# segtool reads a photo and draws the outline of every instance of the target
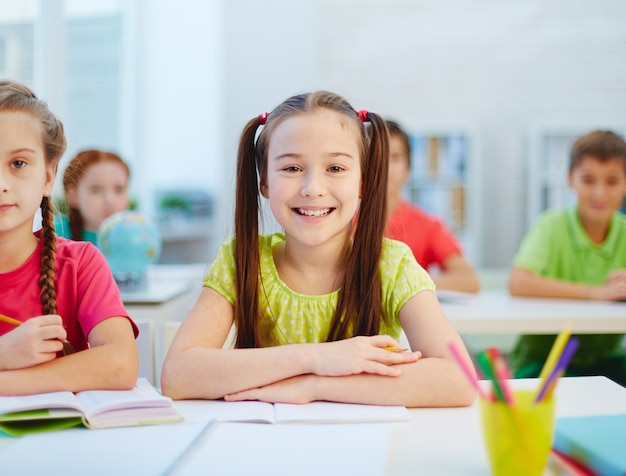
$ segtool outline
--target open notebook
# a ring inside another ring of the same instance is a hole
[[[46,393],[24,396],[0,397],[0,429],[9,434],[17,436],[29,433],[56,430],[82,425],[91,428],[100,428],[141,425],[176,422],[182,420],[171,399],[162,395],[144,378],[140,378],[132,390],[93,390],[74,393],[67,391]]]
[[[257,401],[228,402],[223,400],[201,401],[188,400],[176,403],[182,414],[192,415],[189,419],[199,418],[203,419],[210,418],[225,422],[287,423],[344,423],[393,422],[410,421],[410,414],[404,406],[387,406],[352,404],[318,401],[305,404],[290,404],[278,403],[274,404]]]

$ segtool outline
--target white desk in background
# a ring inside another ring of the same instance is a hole
[[[144,286],[134,290],[121,292],[122,299],[132,318],[151,318],[158,323],[168,320],[183,320],[195,298],[195,292],[199,290],[206,265],[202,264],[195,265],[158,265],[149,269]]]
[[[460,334],[556,334],[561,331],[567,322],[571,320],[572,333],[626,333],[626,302],[609,302],[553,299],[512,297],[505,291],[491,292],[487,291],[472,295],[442,292],[439,297],[444,313]]]
[[[88,474],[92,476],[117,474],[150,475],[166,474],[179,476],[205,474],[339,475],[356,474],[367,476],[423,475],[436,476],[474,476],[490,474],[484,449],[477,401],[472,407],[440,409],[410,409],[410,422],[367,424],[352,423],[306,425],[292,424],[214,423],[203,433],[211,415],[203,411],[203,401],[180,401],[175,403],[187,421],[175,424],[100,430],[74,429],[28,436],[20,439],[0,438],[0,460],[3,475],[59,475],[68,476]],[[626,413],[626,389],[603,377],[575,377],[561,379],[556,389],[557,417]],[[536,388],[538,379],[511,381],[515,388]]]

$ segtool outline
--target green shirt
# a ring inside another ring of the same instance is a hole
[[[330,324],[336,308],[339,291],[323,295],[307,295],[298,293],[290,289],[279,277],[273,258],[272,247],[284,241],[283,234],[276,233],[269,235],[259,235],[259,243],[261,268],[260,291],[260,308],[263,345],[267,346],[297,343],[312,343],[325,342],[330,329]],[[384,239],[381,258],[382,313],[389,318],[390,326],[381,321],[380,333],[399,339],[401,329],[399,313],[403,305],[414,295],[424,290],[435,291],[434,283],[426,271],[416,262],[410,249],[404,244],[397,241]],[[235,289],[234,236],[221,245],[217,258],[204,277],[203,285],[214,289],[226,298],[231,304],[235,305]]]
[[[626,216],[616,212],[611,220],[607,237],[602,244],[595,244],[590,240],[579,219],[577,207],[559,210],[547,210],[540,215],[523,240],[513,262],[513,266],[527,269],[540,276],[566,281],[591,285],[603,284],[610,272],[619,269],[626,269]],[[571,364],[584,366],[590,365],[597,360],[621,352],[622,334],[586,334],[577,336],[581,344]],[[532,361],[545,360],[555,337],[551,335],[521,336],[511,356],[512,367],[518,368]]]
[[[65,215],[55,213],[54,218],[54,222],[56,234],[61,237],[65,238],[72,239],[71,233],[71,229],[68,217]],[[98,242],[97,237],[97,233],[89,230],[83,229],[82,237],[82,241],[87,241],[92,243],[97,246]]]
[[[618,212],[612,217],[607,237],[603,243],[597,245],[591,241],[581,224],[576,207],[563,210],[550,210],[541,214],[523,240],[519,250],[513,261],[513,266],[525,268],[540,276],[591,285],[603,284],[610,272],[619,269],[626,269],[626,217]]]

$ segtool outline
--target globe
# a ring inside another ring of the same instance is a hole
[[[157,262],[162,249],[162,238],[158,229],[154,223],[138,213],[130,211],[120,211],[110,216],[102,222],[97,232],[98,245],[106,259],[116,280],[120,282],[132,281],[137,282],[141,281],[150,265]]]

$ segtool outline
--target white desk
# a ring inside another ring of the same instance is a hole
[[[387,475],[422,474],[432,476],[476,476],[489,474],[487,460],[483,442],[477,402],[472,407],[457,409],[411,409],[412,421],[410,425],[402,426],[398,425],[393,429]],[[564,417],[626,413],[626,389],[604,377],[561,378],[556,391],[557,404],[556,417]],[[538,379],[512,380],[515,388],[536,389]],[[552,474],[549,470],[545,474]]]
[[[19,439],[0,438],[0,460],[3,475],[24,475],[39,474],[73,476],[88,473],[92,476],[116,474],[150,475],[165,474],[177,475],[198,474],[195,469],[202,467],[202,474],[339,475],[353,474],[390,476],[412,474],[456,476],[489,475],[488,464],[484,450],[477,403],[468,408],[436,409],[411,409],[411,422],[384,424],[297,425],[234,423],[215,423],[202,436],[202,431],[210,416],[198,411],[198,403],[181,401],[176,404],[187,420],[178,424],[99,430],[74,429],[30,436]],[[557,417],[626,413],[626,389],[602,377],[562,378],[557,388]],[[512,381],[516,388],[536,388],[537,379]],[[310,450],[323,448],[323,453]]]
[[[188,306],[183,308],[175,305],[182,301],[188,305],[192,303],[191,299],[195,298],[194,292],[200,289],[202,277],[207,266],[200,264],[196,265],[159,265],[151,267],[147,274],[145,287],[129,292],[121,291],[122,300],[133,318],[151,318],[159,322],[166,320],[183,320],[188,310]],[[171,311],[180,310],[177,314],[172,315]],[[170,312],[166,314],[164,308]]]
[[[567,321],[571,320],[573,333],[626,333],[626,302],[608,302],[512,297],[505,291],[492,291],[456,298],[440,297],[441,305],[447,317],[460,334],[556,334],[561,331]]]

